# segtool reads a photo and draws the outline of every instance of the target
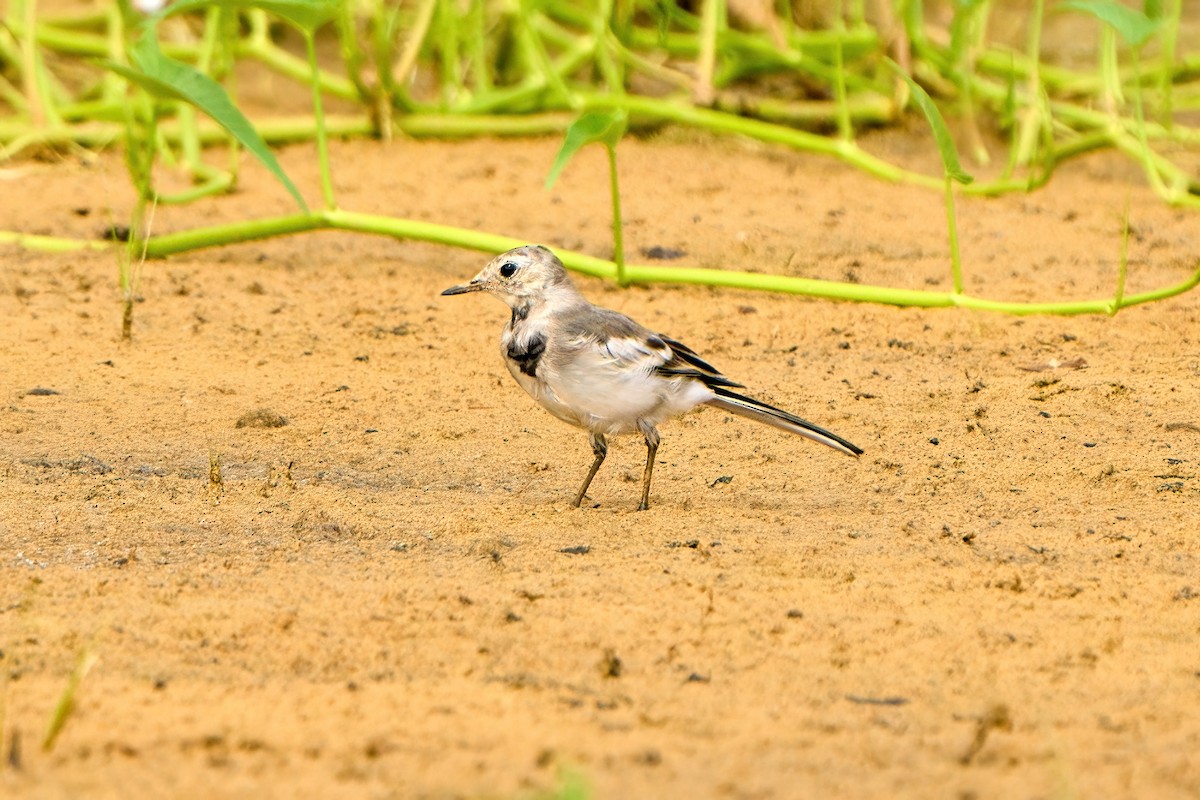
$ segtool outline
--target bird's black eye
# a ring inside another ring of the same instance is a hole
[[[518,269],[518,265],[515,263],[510,261],[504,263],[499,270],[501,276],[505,278],[509,278],[513,276]]]

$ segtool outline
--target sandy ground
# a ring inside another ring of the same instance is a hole
[[[0,793],[13,797],[523,797],[582,779],[597,797],[1195,797],[1200,794],[1200,545],[1196,531],[1200,426],[1200,292],[1108,317],[1058,318],[896,309],[702,288],[581,286],[588,295],[692,346],[758,395],[835,430],[867,450],[859,460],[710,409],[665,426],[650,511],[635,513],[644,448],[635,438],[616,441],[582,511],[569,505],[591,457],[585,436],[541,411],[507,376],[495,343],[508,310],[487,296],[439,298],[438,291],[473,275],[486,255],[377,238],[321,233],[188,254],[144,267],[132,343],[123,343],[112,254],[43,255],[5,246],[0,274]],[[621,144],[629,253],[659,245],[687,252],[679,262],[944,291],[949,285],[944,219],[938,193],[882,184],[831,161],[727,139],[707,140],[670,132]],[[1101,154],[1067,165],[1043,192],[959,205],[968,291],[1001,299],[1088,299],[1113,291],[1124,205],[1130,204],[1130,292],[1181,281],[1197,266],[1198,218],[1158,203],[1133,165]],[[584,152],[551,192],[540,187],[558,144],[552,140],[337,145],[333,157],[343,207],[467,226],[606,256],[611,250],[603,153]],[[92,238],[131,206],[119,154],[7,165],[0,206],[4,229]],[[187,208],[160,208],[155,229],[164,231],[289,211],[286,195],[249,164],[239,194]],[[872,151],[917,168],[936,170],[926,139],[894,131],[867,138]],[[55,707],[81,657],[96,658],[53,749],[41,747]],[[300,186],[316,187],[311,149],[296,146],[281,156]],[[279,428],[237,422],[263,408],[287,421]]]

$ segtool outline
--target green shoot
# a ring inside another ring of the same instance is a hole
[[[535,800],[589,800],[593,795],[591,788],[585,776],[577,770],[569,767],[564,767],[559,770],[559,786],[534,795]]]
[[[100,657],[88,646],[81,652],[76,665],[69,678],[68,682],[55,707],[42,743],[42,750],[48,752],[52,751],[68,720],[76,708],[78,691],[83,680],[98,661]]]
[[[588,144],[597,142],[604,145],[608,156],[612,210],[612,225],[614,241],[614,260],[617,266],[616,279],[621,286],[627,285],[625,268],[618,171],[616,155],[616,146],[626,131],[628,119],[624,109],[611,109],[606,111],[594,111],[586,113],[574,122],[568,130],[563,143],[546,179],[545,185],[547,189],[551,188],[566,165],[581,148]]]
[[[953,290],[955,294],[962,294],[964,289],[959,252],[953,187],[955,183],[970,184],[974,178],[962,169],[951,134],[935,104],[923,88],[914,81],[894,62],[888,59],[887,63],[908,85],[911,97],[924,114],[932,130],[943,163],[945,200],[949,234]]]

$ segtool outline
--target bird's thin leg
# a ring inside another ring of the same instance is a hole
[[[647,456],[643,479],[643,490],[639,511],[649,509],[649,495],[654,462],[660,439],[657,430],[651,426],[641,426],[644,434],[647,447]]]
[[[607,454],[607,445],[605,437],[601,434],[594,433],[589,436],[595,458],[573,503],[574,507],[580,507],[591,482],[597,473]]]

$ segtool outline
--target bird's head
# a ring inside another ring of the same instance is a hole
[[[528,307],[545,299],[548,295],[565,290],[574,293],[573,287],[562,263],[549,249],[539,245],[526,245],[506,252],[494,258],[469,282],[446,289],[441,295],[454,295],[482,291],[490,293],[503,301],[512,308]]]

